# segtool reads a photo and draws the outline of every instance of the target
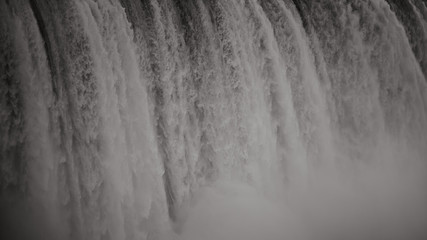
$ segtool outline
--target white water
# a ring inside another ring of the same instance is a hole
[[[232,0],[212,1],[133,0],[111,1],[79,0],[64,2],[30,0],[2,1],[0,5],[0,212],[0,236],[17,235],[22,239],[182,239],[190,240],[226,239],[423,239],[427,234],[427,91],[423,53],[414,52],[412,39],[416,39],[417,51],[426,51],[426,4],[409,1],[424,35],[412,38],[404,31],[412,26],[400,22],[387,1],[379,0],[344,1]]]

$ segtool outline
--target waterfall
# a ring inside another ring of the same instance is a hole
[[[124,239],[178,239],[193,240],[222,239],[268,239],[268,235],[283,239],[426,239],[427,231],[427,2],[422,0],[142,0],[0,0],[0,239]],[[227,227],[234,233],[226,236],[209,233]]]

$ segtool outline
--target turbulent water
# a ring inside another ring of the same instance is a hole
[[[234,240],[287,239],[291,240],[372,239],[421,240],[427,237],[427,2],[422,0],[73,0],[0,0],[0,239],[109,239],[114,240],[135,239]]]

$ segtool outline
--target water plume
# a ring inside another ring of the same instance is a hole
[[[283,239],[425,239],[427,226],[427,6],[425,0],[232,0],[66,0],[0,0],[0,231],[0,239],[73,239],[74,240],[199,238],[257,239],[269,237]]]

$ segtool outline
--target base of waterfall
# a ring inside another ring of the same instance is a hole
[[[295,190],[289,189],[288,194],[281,195],[265,193],[245,183],[221,181],[203,188],[182,208],[175,229],[178,235],[173,239],[186,240],[273,240],[277,239],[286,240],[324,240],[337,239],[346,240],[359,239],[370,240],[385,239],[390,240],[413,239],[425,239],[427,233],[425,227],[427,223],[427,208],[425,192],[420,188],[423,183],[416,177],[411,177],[407,175],[398,176],[385,172],[367,176],[354,182],[347,178],[336,179],[330,175],[321,179],[304,190],[300,189]],[[412,176],[417,176],[414,170]]]

